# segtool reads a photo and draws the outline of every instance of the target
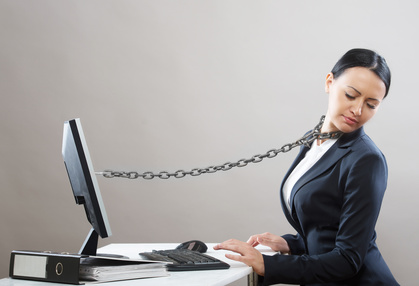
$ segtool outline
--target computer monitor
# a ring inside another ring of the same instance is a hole
[[[62,149],[62,154],[75,199],[77,204],[83,204],[87,218],[92,227],[88,235],[78,254],[87,255],[97,255],[98,236],[105,238],[111,236],[111,231],[107,216],[92,163],[81,124],[80,119],[76,118],[65,122],[64,127]]]

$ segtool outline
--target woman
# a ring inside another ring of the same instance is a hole
[[[325,89],[329,96],[329,106],[320,132],[343,132],[339,139],[314,140],[311,147],[303,146],[283,181],[280,194],[283,210],[289,222],[297,231],[296,235],[279,236],[268,233],[251,236],[246,243],[232,239],[219,244],[213,248],[233,251],[241,255],[227,254],[227,258],[243,262],[252,267],[259,276],[259,282],[265,285],[280,283],[320,285],[398,285],[382,257],[375,242],[376,236],[375,227],[387,182],[387,164],[384,156],[369,137],[364,132],[363,127],[375,114],[389,90],[391,79],[390,71],[384,59],[375,52],[364,49],[354,49],[347,52],[336,64],[326,78]],[[259,244],[267,246],[282,254],[271,256],[263,255],[253,247]]]

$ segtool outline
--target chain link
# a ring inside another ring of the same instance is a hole
[[[194,176],[198,176],[202,174],[213,173],[220,171],[227,171],[235,167],[244,167],[251,163],[258,163],[267,158],[274,158],[280,153],[284,153],[288,152],[294,148],[303,145],[309,147],[312,142],[317,139],[323,140],[326,139],[338,139],[343,133],[339,131],[335,132],[323,133],[320,130],[324,122],[325,116],[322,116],[319,123],[309,132],[295,142],[286,144],[280,148],[270,150],[264,154],[255,155],[249,159],[241,159],[236,162],[227,162],[223,164],[214,166],[210,166],[206,168],[195,168],[188,171],[181,170],[171,173],[166,171],[162,171],[158,173],[154,173],[149,171],[142,173],[133,171],[129,172],[106,170],[102,172],[98,172],[97,174],[102,175],[106,178],[113,178],[115,177],[133,179],[142,178],[148,180],[156,178],[164,179],[168,179],[172,177],[177,178],[182,178],[187,175]]]

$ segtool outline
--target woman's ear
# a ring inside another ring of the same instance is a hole
[[[326,77],[325,86],[325,92],[328,93],[329,93],[330,87],[333,82],[334,79],[333,74],[334,73],[328,73]]]

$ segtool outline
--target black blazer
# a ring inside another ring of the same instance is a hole
[[[291,255],[264,256],[265,270],[265,277],[261,277],[261,284],[266,285],[281,283],[324,285],[398,285],[377,248],[375,227],[387,183],[387,164],[384,156],[369,137],[364,132],[363,127],[351,133],[344,134],[323,156],[318,162],[297,181],[291,193],[291,213],[289,212],[282,195],[282,188],[285,181],[296,166],[304,157],[309,148],[303,146],[282,182],[280,194],[283,210],[290,223],[299,234],[282,236],[287,240],[291,250]]]

